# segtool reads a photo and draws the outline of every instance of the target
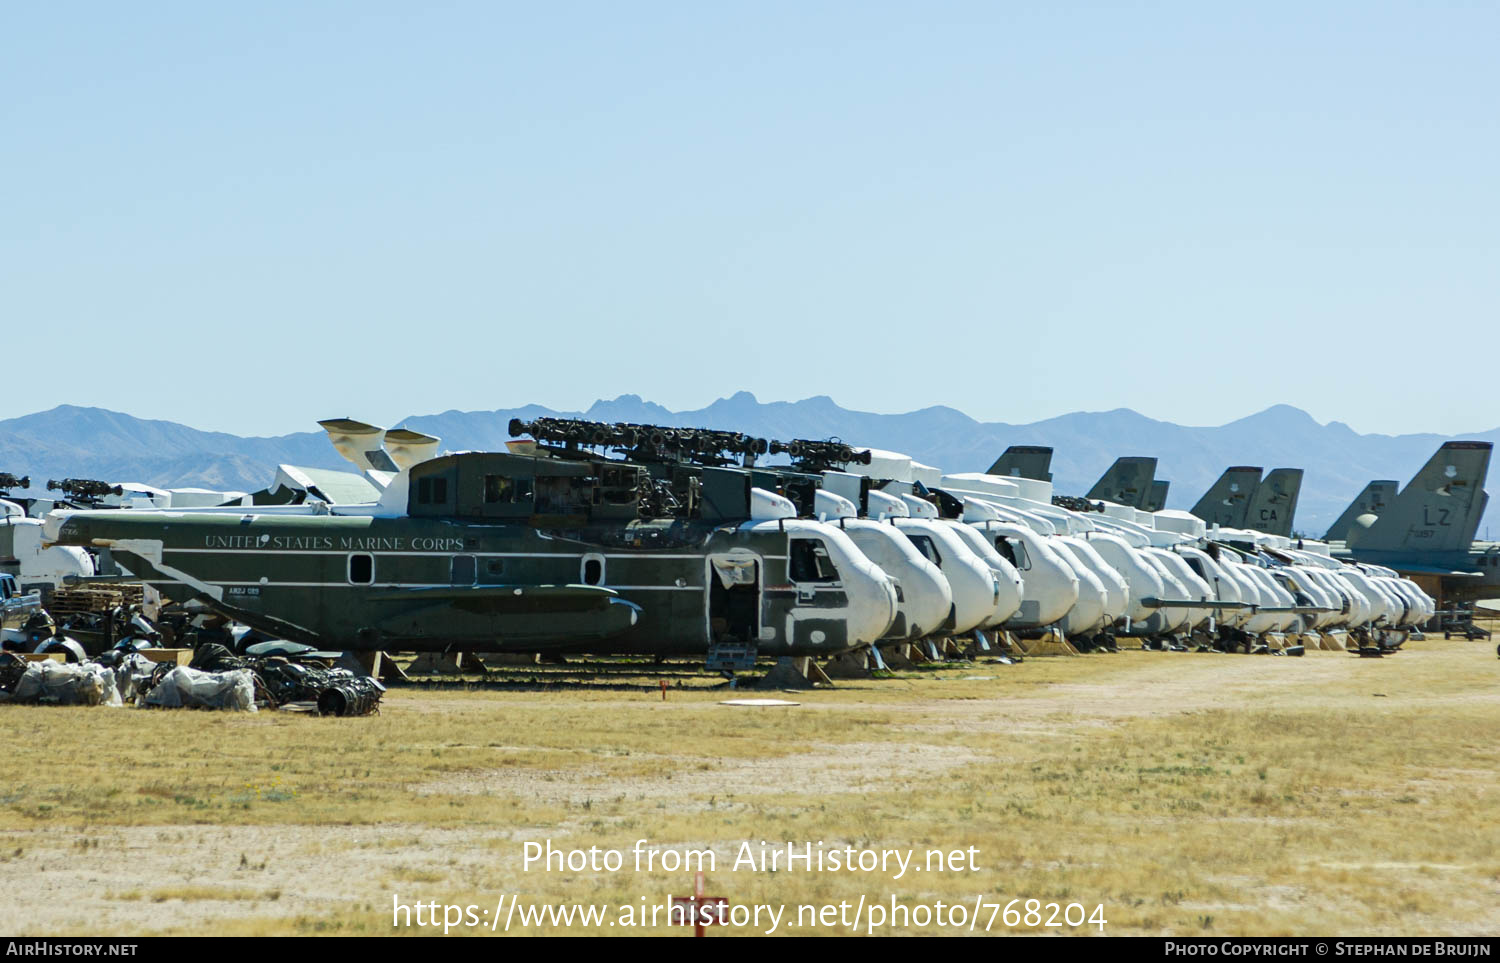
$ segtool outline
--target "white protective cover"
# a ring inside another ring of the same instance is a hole
[[[1174,550],[1188,565],[1193,572],[1211,588],[1209,599],[1225,602],[1243,603],[1247,601],[1238,580],[1227,573],[1223,567],[1206,552],[1191,546],[1182,545]],[[1238,628],[1249,620],[1250,608],[1240,609],[1217,610],[1213,613],[1216,622]]]
[[[1190,536],[1195,539],[1204,538],[1207,528],[1206,523],[1201,519],[1187,512],[1179,510],[1163,510],[1154,513],[1154,526],[1156,530],[1173,532]]]
[[[998,588],[995,613],[981,625],[985,628],[997,627],[1016,614],[1022,604],[1024,587],[1022,578],[1012,564],[1001,556],[979,531],[969,525],[951,520],[943,520],[993,572]]]
[[[96,574],[93,559],[83,547],[48,545],[44,540],[45,523],[41,520],[23,517],[7,517],[0,524],[9,524],[13,530],[12,552],[19,566],[18,581],[23,586],[34,586],[43,582],[57,589],[64,588],[66,578],[73,576],[87,577]]]
[[[845,518],[836,523],[864,554],[900,586],[903,599],[898,602],[898,609],[905,617],[906,637],[916,639],[935,631],[947,617],[953,602],[952,592],[947,579],[937,565],[927,559],[905,535],[893,525],[867,519]]]
[[[869,451],[871,456],[870,464],[866,465],[853,463],[842,466],[844,471],[877,479],[883,479],[911,483],[913,459],[909,456],[900,453],[876,449],[865,449],[855,448],[856,451]]]
[[[1129,603],[1126,614],[1134,627],[1150,618],[1155,610],[1148,608],[1141,603],[1142,598],[1163,598],[1164,582],[1156,568],[1122,537],[1112,532],[1099,531],[1086,535],[1087,542],[1103,560],[1127,582]]]
[[[856,518],[858,514],[857,508],[854,502],[847,498],[819,487],[814,494],[814,502],[815,514],[818,520],[826,522],[844,518]]]
[[[1079,562],[1088,567],[1104,586],[1106,591],[1106,616],[1109,622],[1113,623],[1126,617],[1130,608],[1129,586],[1127,580],[1103,558],[1083,536],[1064,536],[1056,540],[1068,546],[1072,554]]]
[[[872,491],[867,494],[868,517],[878,521],[884,520],[889,518],[910,517],[910,512],[901,498],[882,492]]]
[[[996,497],[1020,498],[1022,493],[1015,479],[981,473],[954,473],[941,476],[941,488],[963,491]]]
[[[931,502],[914,495],[902,495],[900,496],[908,511],[911,518],[937,519],[939,515],[937,508]]]
[[[1286,588],[1273,578],[1269,569],[1256,565],[1245,563],[1246,572],[1256,579],[1261,592],[1263,606],[1282,608],[1293,606],[1296,602]],[[1273,624],[1263,631],[1285,632],[1289,630],[1299,621],[1297,613],[1279,612],[1270,614],[1273,618]]]
[[[1192,600],[1193,596],[1187,581],[1183,579],[1177,568],[1169,564],[1167,557],[1177,558],[1161,548],[1150,547],[1141,550],[1142,556],[1154,566],[1163,583],[1163,599],[1176,600]],[[1182,607],[1156,608],[1156,617],[1150,621],[1148,631],[1155,633],[1170,633],[1191,626],[1192,614],[1190,610]]]
[[[746,522],[740,530],[757,531],[784,531],[788,536],[813,538],[821,542],[837,571],[846,601],[844,606],[806,611],[822,617],[844,618],[847,628],[847,650],[882,639],[895,620],[897,613],[897,595],[895,585],[883,570],[866,556],[849,536],[835,525],[810,520],[793,518],[773,521]]]
[[[1062,620],[1062,628],[1066,636],[1085,636],[1093,634],[1108,626],[1110,619],[1108,613],[1109,593],[1104,581],[1082,561],[1060,537],[1048,540],[1048,548],[1070,568],[1076,577],[1078,586],[1078,598]]]
[[[759,521],[796,518],[797,514],[794,504],[783,496],[765,489],[752,487],[750,492],[751,496],[750,513],[751,520]]]
[[[943,476],[941,469],[913,461],[911,465],[911,481],[920,483],[929,489],[939,487]]]
[[[248,668],[216,673],[200,671],[189,667],[179,666],[170,671],[157,686],[148,693],[143,701],[143,705],[169,708],[194,707],[256,712],[253,676]]]
[[[920,518],[896,518],[894,525],[909,536],[927,536],[940,556],[939,568],[949,584],[953,601],[954,633],[963,634],[984,624],[998,608],[998,587],[992,570],[950,527],[937,520]]]
[[[1026,554],[1025,564],[1017,566],[1023,585],[1023,603],[1019,612],[1012,621],[1013,627],[1025,629],[1047,626],[1063,619],[1078,601],[1081,590],[1080,580],[1070,564],[1048,547],[1047,538],[1024,526],[1000,522],[983,522],[973,524],[1002,556],[1013,548],[1001,549],[995,539],[1014,540],[1022,545]],[[1103,598],[1101,593],[1099,607],[1102,614]]]
[[[857,504],[860,498],[861,480],[862,476],[846,472],[826,470],[821,473],[823,480],[821,489],[843,497]]]

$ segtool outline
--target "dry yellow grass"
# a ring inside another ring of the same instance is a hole
[[[690,688],[661,696],[628,692],[392,691],[381,716],[367,719],[0,707],[9,742],[6,783],[0,789],[0,861],[14,897],[11,920],[27,933],[392,933],[392,899],[492,906],[503,893],[528,901],[638,904],[691,889],[687,872],[522,871],[523,841],[551,839],[559,848],[629,848],[640,838],[669,848],[712,848],[721,860],[708,889],[737,903],[799,904],[898,898],[907,903],[1026,899],[1103,905],[1109,934],[1488,933],[1500,928],[1500,744],[1500,668],[1491,645],[1434,639],[1384,661],[1317,652],[1303,659],[1138,652],[945,669],[793,696],[799,708],[749,709],[718,706],[726,692]],[[729,871],[737,846],[762,839],[916,850],[977,848],[979,872],[911,873],[897,882],[879,874]]]

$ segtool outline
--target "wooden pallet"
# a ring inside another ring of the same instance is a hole
[[[58,589],[51,592],[45,606],[55,621],[60,622],[69,615],[92,613],[104,614],[116,608],[142,604],[144,596],[144,587],[139,583],[118,583],[110,585],[80,586]]]

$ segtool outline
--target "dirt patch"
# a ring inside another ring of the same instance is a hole
[[[832,795],[901,789],[952,769],[981,761],[974,752],[959,746],[866,743],[837,746],[825,752],[760,759],[723,761],[708,769],[680,768],[680,762],[667,755],[653,755],[661,770],[657,775],[631,777],[612,776],[603,765],[544,770],[511,768],[483,769],[454,774],[411,787],[417,795],[511,795],[542,802],[578,805],[605,797],[664,804],[669,808],[700,809],[705,798],[731,801],[740,796],[787,795]]]
[[[37,831],[0,833],[0,847],[6,854],[9,918],[28,933],[134,933],[203,926],[230,919],[311,916],[346,912],[354,905],[387,910],[392,892],[420,889],[422,880],[453,878],[488,867],[495,859],[486,842],[528,839],[544,831],[531,829],[462,831],[409,826],[353,827],[239,826],[98,828],[82,833]]]

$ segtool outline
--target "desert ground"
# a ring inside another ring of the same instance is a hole
[[[391,689],[378,717],[339,719],[287,714],[0,706],[8,743],[0,796],[0,871],[7,883],[10,929],[28,934],[440,934],[444,928],[393,926],[395,902],[492,906],[579,903],[643,906],[692,891],[690,871],[525,868],[527,841],[584,850],[712,850],[718,859],[705,887],[733,903],[792,907],[777,933],[850,933],[849,923],[795,926],[795,907],[857,901],[1004,906],[1017,899],[1102,908],[1103,927],[977,921],[975,930],[935,924],[876,929],[879,933],[1278,934],[1491,934],[1500,930],[1500,670],[1493,643],[1434,638],[1380,660],[1324,651],[1297,658],[1143,651],[943,666],[797,693],[733,691],[679,674],[664,699],[648,673],[607,688],[524,689],[478,685]],[[743,842],[925,851],[974,849],[976,869],[891,873],[731,870]],[[614,926],[518,925],[508,916],[509,932],[626,932]],[[735,697],[787,699],[798,706],[721,706]],[[686,934],[659,921],[628,932]],[[450,934],[493,935],[488,919]]]

